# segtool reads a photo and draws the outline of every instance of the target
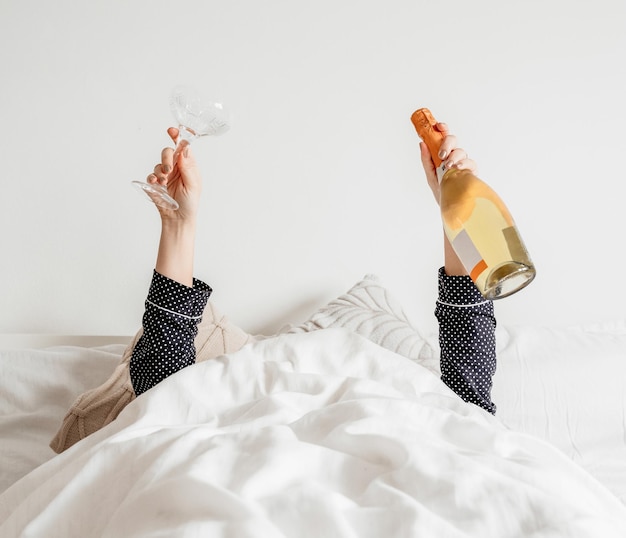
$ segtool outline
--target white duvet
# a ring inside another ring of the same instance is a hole
[[[626,508],[597,481],[546,442],[504,428],[497,419],[473,405],[463,403],[430,371],[361,337],[337,328],[305,334],[286,335],[252,344],[234,354],[194,365],[176,374],[138,398],[113,423],[27,475],[0,496],[0,536],[69,537],[289,537],[495,537],[626,537]]]

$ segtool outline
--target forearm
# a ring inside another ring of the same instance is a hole
[[[155,269],[158,273],[184,285],[191,287],[193,283],[194,256],[195,246],[196,225],[195,221],[180,221],[163,219],[161,233]]]
[[[146,308],[143,318],[143,334],[134,348],[130,363],[131,380],[136,394],[141,394],[173,373],[195,362],[195,353],[194,340],[203,309],[211,291],[209,287],[193,278],[195,238],[195,221],[189,222],[185,220],[163,219],[155,271],[146,303]]]
[[[166,185],[168,193],[178,204],[178,209],[158,207],[161,218],[161,236],[155,270],[162,275],[187,286],[192,286],[196,224],[198,206],[202,188],[201,176],[191,151],[186,143],[183,150],[177,152],[172,148],[164,148],[161,153],[161,163],[154,168],[154,172],[148,176],[148,183],[153,184]],[[173,142],[177,142],[179,133],[178,129],[170,128],[168,133]]]

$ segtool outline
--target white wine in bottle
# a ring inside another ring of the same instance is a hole
[[[428,146],[440,180],[440,205],[444,230],[452,246],[471,278],[486,299],[497,299],[507,297],[528,285],[536,275],[536,271],[511,215],[501,198],[485,183],[468,170],[450,169],[444,170],[438,154],[444,136],[434,128],[437,122],[427,108],[421,108],[413,113],[411,120],[419,136]]]

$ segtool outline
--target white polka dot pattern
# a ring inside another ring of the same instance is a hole
[[[196,355],[194,341],[203,312],[212,291],[210,287],[202,281],[194,279],[192,287],[185,286],[154,271],[143,318],[143,332],[134,349],[130,362],[130,375],[135,393],[139,395],[179,370],[194,363]]]
[[[442,267],[439,271],[439,294],[435,314],[439,322],[439,339],[441,351],[441,361],[442,380],[464,400],[475,404],[495,415],[496,407],[491,400],[492,379],[496,369],[496,350],[495,333],[496,323],[492,301],[485,300],[468,276],[447,276]]]
[[[496,407],[491,400],[492,379],[496,369],[495,319],[493,311],[493,303],[484,299],[468,276],[447,276],[442,267],[439,271],[439,296],[435,313],[439,323],[439,337],[441,352],[440,363],[443,381],[463,399],[495,414]],[[144,332],[134,349],[130,364],[130,375],[136,395],[141,394],[170,375],[195,362],[196,351],[194,341],[202,314],[212,290],[208,285],[194,278],[193,289],[165,277],[155,271],[147,300],[143,323]]]

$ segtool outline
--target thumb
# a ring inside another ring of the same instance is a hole
[[[435,166],[432,160],[431,154],[429,149],[425,142],[421,141],[420,144],[420,154],[423,167],[426,172],[430,172],[435,173]]]
[[[168,127],[167,132],[170,137],[174,143],[176,143],[178,139],[179,135],[179,129],[174,127]]]

